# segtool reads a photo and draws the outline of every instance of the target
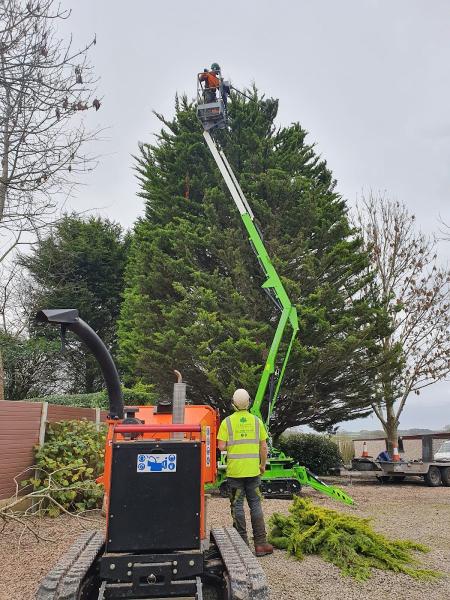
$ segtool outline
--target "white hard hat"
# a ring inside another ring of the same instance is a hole
[[[235,391],[232,398],[232,404],[236,410],[244,410],[248,408],[250,403],[250,396],[248,392],[244,389],[240,388]]]

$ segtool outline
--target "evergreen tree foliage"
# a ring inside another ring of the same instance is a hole
[[[55,225],[51,234],[37,243],[31,254],[22,257],[21,262],[29,271],[32,281],[28,308],[31,318],[39,310],[45,308],[77,308],[80,315],[98,334],[114,353],[116,341],[116,323],[119,313],[124,282],[123,278],[128,244],[128,239],[118,224],[96,217],[84,219],[74,215],[68,215]],[[65,361],[64,376],[68,383],[65,390],[78,393],[92,393],[103,388],[103,379],[95,359],[89,351],[69,333],[67,337],[68,344],[64,357]],[[58,335],[58,331],[47,326],[34,329],[31,325],[32,333],[51,339]]]
[[[280,315],[261,289],[263,277],[248,242],[242,222],[203,139],[194,106],[185,99],[176,99],[174,118],[170,121],[158,114],[164,125],[155,144],[141,144],[136,167],[145,204],[145,216],[136,223],[126,271],[126,287],[119,325],[119,352],[125,383],[131,385],[138,381],[155,384],[162,396],[170,394],[173,368],[179,369],[190,386],[188,395],[194,402],[211,404],[224,412],[229,411],[232,392],[238,386],[255,393],[264,359]],[[278,101],[261,97],[254,88],[250,102],[234,96],[230,105],[230,129],[216,135],[237,175],[264,234],[268,251],[299,313],[300,334],[291,359],[272,428],[275,434],[292,424],[311,423],[318,429],[327,429],[335,423],[367,414],[372,392],[372,371],[376,356],[375,342],[385,321],[380,310],[361,295],[367,280],[368,259],[360,240],[348,223],[346,203],[335,191],[335,182],[326,164],[306,141],[306,132],[298,123],[278,129],[275,123]]]
[[[60,363],[60,351],[58,342],[41,338],[33,338],[27,339],[2,332],[0,336],[0,350],[3,358],[4,380],[4,400],[23,400],[35,396],[43,396],[54,393],[59,387],[59,378],[58,367]]]
[[[374,568],[382,570],[403,573],[418,580],[433,580],[443,575],[438,572],[420,567],[413,551],[428,552],[429,548],[421,544],[407,540],[391,540],[373,530],[368,519],[361,518],[314,505],[311,500],[296,497],[290,509],[291,516],[287,516],[276,513],[271,517],[270,523],[272,528],[269,536],[270,542],[278,548],[286,550],[300,561],[305,555],[316,554],[337,566],[343,574],[361,581],[369,579]]]

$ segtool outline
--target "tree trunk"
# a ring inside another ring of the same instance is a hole
[[[1,153],[1,169],[0,192],[0,222],[2,222],[5,214],[6,201],[9,173],[9,163],[10,137],[9,126],[10,128],[11,108],[11,91],[9,85],[4,85],[5,95],[5,101],[4,113],[2,116],[2,127],[3,135]],[[1,60],[2,78],[4,82],[7,78],[5,63],[5,56],[3,52],[1,54]]]
[[[0,351],[0,401],[1,401],[5,400],[4,393],[4,374],[3,359],[1,349]]]
[[[3,183],[3,179],[1,182],[0,180],[0,223],[3,219],[6,202],[6,196],[7,186]],[[2,171],[5,171],[5,168],[3,167]]]
[[[398,447],[398,421],[394,411],[394,406],[393,401],[386,401],[386,423],[384,426],[387,438],[387,450],[392,457],[393,449],[394,447]]]
[[[94,388],[94,374],[90,368],[86,369],[86,375],[84,379],[84,387],[83,394],[91,394],[95,391]]]

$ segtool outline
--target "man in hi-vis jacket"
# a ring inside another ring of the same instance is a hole
[[[244,508],[244,499],[247,498],[250,510],[256,556],[262,556],[273,553],[273,547],[267,541],[264,519],[261,503],[260,476],[265,470],[268,453],[267,441],[268,435],[261,419],[249,412],[250,397],[247,391],[243,389],[237,389],[233,395],[232,404],[235,412],[221,422],[218,434],[218,446],[221,451],[227,450],[227,477],[230,488],[231,513],[233,520],[233,525],[248,545],[248,540]]]

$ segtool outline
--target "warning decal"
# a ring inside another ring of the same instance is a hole
[[[176,454],[161,454],[138,454],[137,459],[137,473],[151,473],[153,472],[166,473],[176,472],[176,468],[177,458]]]
[[[210,426],[206,426],[206,467],[210,467],[211,465],[211,428]]]

